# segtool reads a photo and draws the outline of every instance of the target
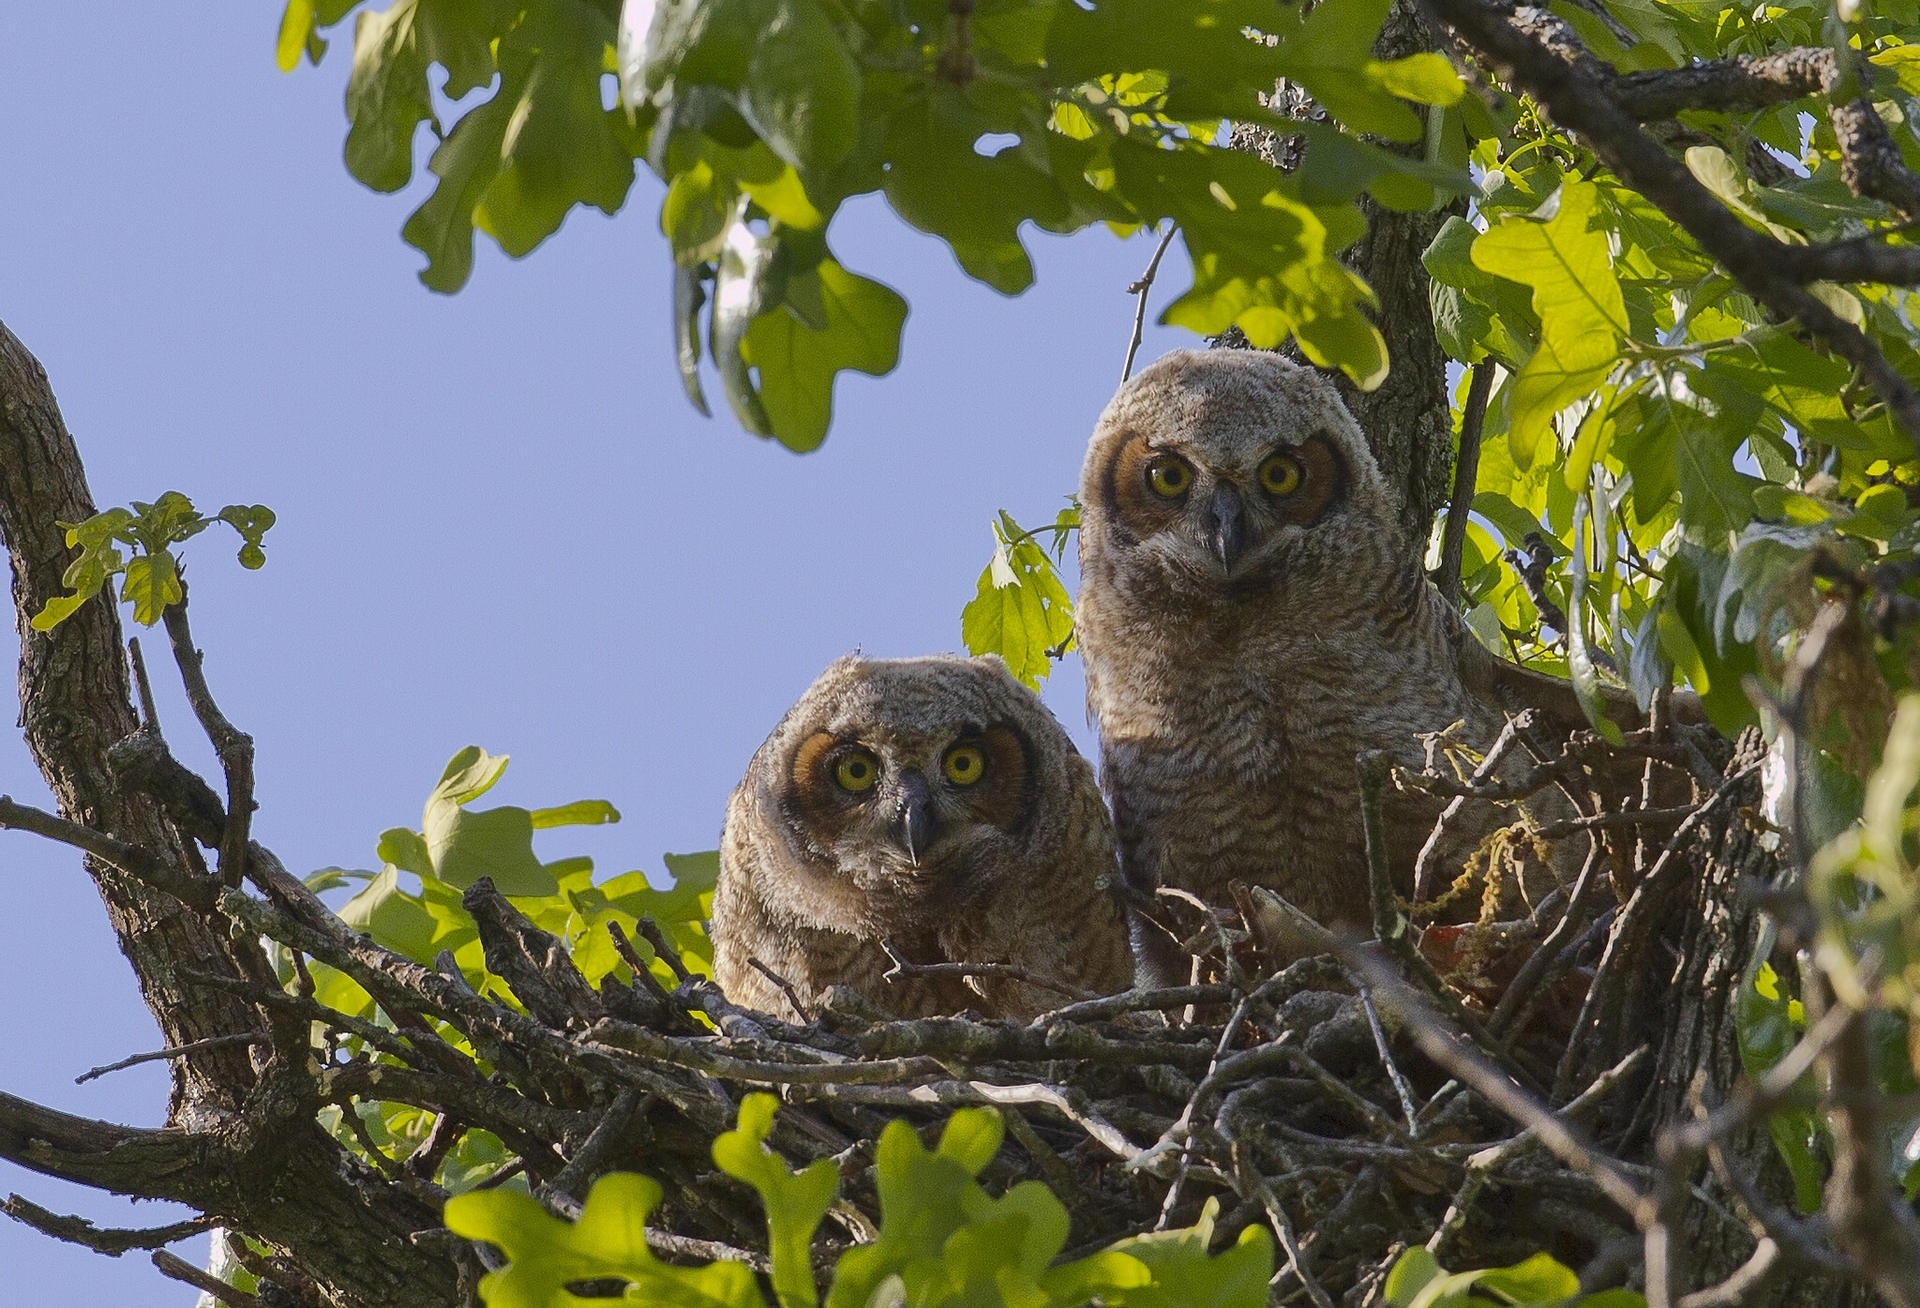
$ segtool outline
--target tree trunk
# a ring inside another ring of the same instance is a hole
[[[119,1193],[185,1203],[282,1249],[292,1262],[337,1293],[341,1308],[449,1308],[466,1300],[453,1260],[408,1244],[410,1233],[439,1225],[436,1214],[354,1158],[318,1127],[301,1021],[300,1067],[280,1076],[272,1059],[257,1067],[248,1045],[228,1043],[171,1060],[174,1078],[167,1129],[148,1131],[89,1121],[0,1095],[0,1157],[43,1173]],[[82,523],[95,512],[77,449],[63,422],[44,371],[16,337],[0,324],[0,531],[9,554],[21,646],[20,690],[26,739],[64,817],[137,847],[195,900],[210,903],[214,889],[198,853],[152,798],[115,779],[107,753],[137,730],[116,604],[98,596],[49,633],[34,630],[29,621],[51,597],[68,593],[61,577],[73,553],[57,523]],[[89,854],[84,861],[167,1046],[262,1029],[264,1022],[234,987],[273,978],[256,939]]]
[[[1402,495],[1401,526],[1410,545],[1424,554],[1431,525],[1449,499],[1454,437],[1447,375],[1448,361],[1433,333],[1427,275],[1420,258],[1450,214],[1464,210],[1458,203],[1431,212],[1403,213],[1383,208],[1364,192],[1358,201],[1368,232],[1340,257],[1369,283],[1380,301],[1374,318],[1386,341],[1391,368],[1386,380],[1374,392],[1362,392],[1341,372],[1331,378],[1359,424],[1385,477]],[[1443,47],[1426,26],[1415,3],[1394,0],[1376,47],[1376,57],[1386,60]],[[1260,127],[1241,125],[1234,128],[1231,143],[1289,171],[1303,159],[1304,142]],[[1276,90],[1275,108],[1292,116],[1325,120],[1325,114],[1300,87],[1283,81]]]

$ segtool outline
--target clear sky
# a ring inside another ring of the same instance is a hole
[[[1119,375],[1147,241],[1033,236],[1039,285],[1013,301],[963,278],[946,249],[868,201],[843,214],[832,238],[843,263],[896,287],[912,303],[901,367],[887,379],[843,378],[826,447],[801,458],[688,407],[671,366],[666,248],[654,222],[661,188],[645,172],[615,219],[582,210],[526,262],[510,263],[483,237],[473,282],[452,299],[426,292],[398,229],[425,191],[377,197],[341,165],[350,33],[341,28],[327,62],[283,77],[272,62],[280,6],[272,0],[27,4],[0,10],[0,317],[46,366],[102,507],[178,488],[202,506],[264,502],[279,512],[263,573],[243,573],[223,528],[187,546],[196,631],[221,705],[258,743],[259,835],[295,870],[370,864],[379,830],[411,825],[447,757],[469,742],[515,757],[499,799],[534,806],[605,797],[625,815],[617,827],[543,833],[544,855],[593,854],[601,875],[659,867],[658,853],[713,848],[727,793],[778,716],[830,659],[851,649],[901,656],[959,647],[959,613],[990,553],[990,515],[1003,506],[1030,524],[1049,519],[1075,486],[1085,438]],[[152,1125],[164,1114],[165,1073],[152,1064],[75,1087],[83,1070],[157,1045],[156,1035],[79,862],[25,834],[3,833],[0,850],[8,929],[0,939],[0,1089],[91,1116]],[[107,1260],[0,1219],[0,1300],[43,1308],[185,1306],[195,1297],[134,1254]],[[0,1189],[109,1224],[157,1225],[180,1214],[101,1198],[0,1163]],[[157,667],[163,723],[178,753],[214,772],[167,665]],[[0,792],[42,803],[47,794],[17,733],[0,738]],[[1069,659],[1046,698],[1084,749],[1089,747],[1078,667]],[[1150,327],[1140,362],[1194,340]],[[1186,284],[1177,246],[1163,270],[1161,303]]]

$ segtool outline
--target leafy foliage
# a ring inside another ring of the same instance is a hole
[[[135,620],[149,627],[160,620],[166,608],[184,597],[180,563],[173,549],[219,521],[232,526],[243,538],[238,558],[243,567],[256,571],[266,563],[262,537],[275,523],[274,511],[262,505],[229,505],[210,517],[200,514],[185,495],[169,490],[152,503],[135,502],[101,512],[78,524],[59,523],[66,531],[66,544],[81,551],[68,565],[62,581],[73,593],[50,598],[30,622],[34,629],[49,632],[105,588],[112,597],[111,580],[120,576],[119,600],[133,604]]]
[[[1259,1308],[1274,1264],[1271,1242],[1263,1228],[1250,1226],[1230,1249],[1209,1257],[1214,1203],[1193,1228],[1129,1238],[1082,1259],[1055,1266],[1070,1227],[1066,1210],[1044,1185],[1027,1181],[992,1199],[975,1179],[1000,1149],[1003,1126],[991,1109],[960,1109],[948,1120],[936,1149],[927,1151],[907,1123],[895,1121],[881,1135],[874,1161],[882,1218],[878,1239],[842,1254],[826,1298],[828,1308],[894,1303],[1068,1308],[1093,1301],[1144,1308]],[[481,1282],[481,1294],[493,1308],[555,1308],[580,1302],[565,1286],[595,1278],[626,1281],[625,1303],[751,1308],[765,1305],[753,1275],[743,1264],[722,1262],[691,1268],[661,1265],[645,1246],[644,1221],[662,1194],[656,1182],[632,1174],[611,1174],[596,1183],[576,1224],[554,1219],[531,1196],[507,1190],[473,1191],[448,1201],[444,1218],[455,1233],[499,1245],[510,1262]],[[737,1129],[716,1139],[712,1156],[724,1173],[755,1188],[768,1213],[773,1284],[780,1308],[812,1308],[819,1300],[809,1253],[812,1237],[838,1193],[838,1166],[821,1159],[796,1175],[767,1146],[777,1101],[759,1093],[742,1101]]]
[[[595,885],[591,858],[571,857],[543,864],[532,847],[535,830],[616,822],[620,814],[606,801],[590,800],[535,811],[508,805],[478,810],[466,807],[498,783],[510,760],[471,745],[453,756],[425,804],[421,831],[395,827],[381,834],[376,851],[383,864],[378,872],[328,867],[307,878],[311,889],[324,891],[359,882],[362,888],[340,908],[340,918],[387,947],[425,964],[447,950],[478,989],[487,985],[484,954],[474,922],[461,903],[461,891],[484,875],[534,924],[566,941],[575,964],[592,985],[625,968],[607,928],[612,923],[631,935],[640,916],[653,918],[688,965],[710,974],[712,951],[705,927],[719,865],[716,852],[665,856],[672,887],[654,888],[643,871],[630,872]],[[319,1002],[354,1016],[372,1016],[375,1002],[356,982],[317,962],[313,968]],[[662,960],[649,960],[658,980],[670,987],[677,979]],[[417,893],[404,888],[403,873],[418,881]]]
[[[1078,505],[1062,509],[1051,526],[1025,531],[1003,510],[993,527],[997,547],[988,566],[981,575],[976,596],[962,611],[962,637],[971,654],[1000,654],[1015,677],[1035,689],[1051,670],[1052,662],[1073,648],[1073,602],[1058,572],[1068,540],[1079,525]],[[1040,548],[1037,537],[1048,530],[1054,534],[1050,551]]]
[[[1389,1308],[1474,1308],[1485,1305],[1511,1305],[1538,1308],[1646,1308],[1643,1294],[1618,1288],[1582,1295],[1577,1274],[1545,1253],[1537,1254],[1515,1266],[1447,1274],[1429,1251],[1416,1247],[1399,1256],[1382,1289]]]
[[[1009,295],[1034,280],[1021,227],[1069,233],[1103,221],[1122,233],[1178,223],[1195,269],[1195,284],[1166,310],[1165,320],[1213,334],[1235,324],[1261,346],[1294,338],[1310,358],[1377,386],[1388,366],[1383,339],[1362,310],[1372,292],[1334,257],[1364,231],[1354,198],[1364,189],[1388,206],[1421,209],[1466,184],[1458,168],[1402,156],[1360,138],[1418,142],[1426,129],[1407,103],[1453,105],[1463,87],[1442,55],[1372,58],[1387,0],[1326,0],[1310,9],[1251,0],[993,0],[959,9],[931,0],[834,4],[821,0],[630,0],[617,16],[612,0],[398,0],[356,19],[346,155],[349,171],[374,190],[396,191],[412,178],[411,139],[423,122],[441,139],[429,165],[439,182],[403,232],[429,259],[421,278],[434,290],[456,291],[470,275],[476,227],[517,258],[551,235],[575,204],[618,210],[641,159],[668,185],[659,219],[675,257],[677,352],[689,396],[703,411],[701,322],[728,401],[744,427],[801,451],[817,447],[829,426],[833,380],[845,369],[883,375],[895,365],[907,305],[892,291],[843,267],[826,241],[832,218],[849,198],[879,190],[907,222],[946,241],[967,274]],[[1293,176],[1220,144],[1223,122],[1281,122],[1261,101],[1281,77],[1309,86],[1335,121],[1294,124],[1316,143],[1306,166]],[[350,0],[289,0],[278,48],[283,69],[325,53],[320,33],[358,7]],[[492,85],[492,96],[456,115],[430,89],[432,67],[444,69],[446,101]],[[621,104],[602,107],[601,77],[617,69]]]

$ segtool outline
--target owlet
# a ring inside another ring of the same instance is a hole
[[[786,980],[809,1008],[829,985],[848,985],[887,1010],[909,1017],[973,1010],[1024,1019],[1067,1002],[1059,993],[1012,980],[904,975],[889,982],[885,941],[911,963],[1008,963],[1081,989],[1107,994],[1127,988],[1133,978],[1125,927],[1111,889],[1115,852],[1111,828],[1092,772],[1053,717],[995,656],[877,660],[855,656],[834,662],[790,710],[757,752],[727,808],[712,923],[717,979],[731,1000],[790,1017],[789,1000],[750,959]]]
[[[1376,748],[1415,765],[1423,759],[1419,736],[1464,720],[1464,741],[1483,748],[1538,683],[1554,686],[1485,652],[1426,578],[1396,523],[1396,504],[1354,419],[1321,376],[1269,352],[1180,350],[1161,359],[1123,387],[1100,418],[1083,465],[1079,636],[1125,876],[1140,891],[1172,885],[1219,904],[1233,879],[1269,887],[1327,926],[1364,926],[1370,901],[1355,755]],[[1405,878],[1438,808],[1425,797],[1388,793],[1386,808],[1390,859]]]

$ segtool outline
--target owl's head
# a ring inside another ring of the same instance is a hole
[[[844,657],[830,666],[788,713],[755,760],[762,790],[760,808],[782,828],[791,854],[788,867],[811,874],[813,893],[834,897],[853,889],[872,907],[937,901],[948,906],[965,901],[973,890],[988,895],[994,875],[1024,858],[1035,839],[1043,839],[1041,809],[1060,807],[1052,793],[1066,784],[1059,756],[1073,748],[1049,712],[1009,674],[1000,659],[941,656],[895,660]]]
[[[1265,585],[1305,566],[1318,571],[1341,556],[1355,527],[1392,532],[1395,504],[1358,426],[1329,382],[1312,370],[1262,350],[1179,350],[1160,359],[1122,387],[1106,409],[1092,437],[1082,474],[1083,558],[1104,558],[1190,592],[1236,591]]]

